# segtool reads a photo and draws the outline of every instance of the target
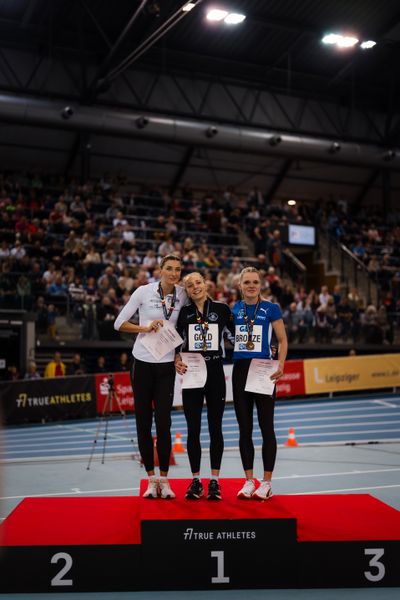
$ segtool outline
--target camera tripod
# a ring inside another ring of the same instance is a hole
[[[133,447],[133,459],[140,463],[140,456],[135,439],[132,436],[128,429],[126,412],[122,408],[120,400],[115,390],[113,375],[110,374],[107,381],[108,387],[107,397],[105,399],[101,415],[93,442],[92,447],[87,466],[87,470],[89,470],[93,459],[94,453],[98,443],[102,429],[104,429],[102,437],[103,441],[102,455],[101,464],[104,464],[109,431],[109,421],[112,414],[113,402],[114,400],[118,407],[120,414],[123,418],[128,438]],[[119,438],[124,440],[126,438]]]

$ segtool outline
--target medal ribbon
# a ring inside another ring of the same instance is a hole
[[[257,304],[254,311],[252,318],[249,320],[247,313],[246,307],[246,303],[245,302],[243,303],[244,307],[244,319],[246,326],[248,334],[248,343],[252,343],[252,336],[253,328],[260,302],[260,300],[258,300]]]
[[[202,334],[203,346],[203,351],[207,351],[207,341],[206,341],[208,329],[209,329],[208,316],[209,311],[210,303],[208,300],[205,314],[201,314],[201,312],[195,306],[196,310],[196,320],[197,322],[200,326]]]
[[[166,320],[169,320],[171,316],[175,306],[176,300],[176,289],[174,285],[173,291],[172,300],[169,308],[167,312],[166,304],[166,300],[164,296],[162,288],[161,283],[159,283],[158,288],[158,293],[160,297],[163,310],[164,316]]]

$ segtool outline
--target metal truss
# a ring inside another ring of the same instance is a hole
[[[76,21],[78,49],[62,48],[57,44],[57,34],[63,25],[69,2],[48,2],[40,24],[32,25],[32,17],[39,0],[31,0],[27,5],[19,26],[22,31],[35,33],[35,27],[42,31],[47,27],[47,46],[31,48],[27,42],[18,49],[18,41],[0,49],[0,91],[70,102],[77,104],[104,106],[178,117],[186,117],[208,122],[273,130],[277,132],[318,136],[322,138],[369,143],[390,147],[398,144],[400,133],[400,118],[396,109],[395,90],[399,75],[395,75],[387,92],[388,108],[385,115],[377,113],[368,103],[368,93],[355,104],[353,75],[359,58],[353,58],[331,78],[317,77],[308,73],[293,72],[291,66],[292,57],[300,44],[318,33],[314,27],[286,19],[270,19],[261,21],[265,27],[290,30],[297,35],[287,49],[271,64],[261,70],[256,66],[251,78],[244,75],[251,64],[189,53],[168,50],[168,72],[161,66],[160,51],[153,48],[151,56],[138,65],[136,61],[182,18],[182,6],[124,58],[115,61],[126,37],[131,31],[148,0],[138,1],[132,9],[132,15],[115,41],[110,39],[86,0],[79,0],[80,9]],[[88,171],[90,142],[78,133],[68,153],[65,170],[69,171],[80,153],[83,170]],[[105,47],[101,60],[86,49],[84,19],[89,19]],[[171,182],[171,191],[176,189],[192,159],[195,147],[189,146]],[[298,89],[294,80],[301,77],[318,79],[319,92],[314,91],[306,94]],[[292,160],[285,160],[268,193],[273,195],[289,172]],[[372,170],[358,198],[359,203],[378,178],[379,172]],[[345,84],[348,91],[345,104],[335,101],[332,91]],[[394,25],[393,21],[377,33],[383,38]],[[286,84],[278,87],[272,75],[279,75]],[[223,74],[228,63],[230,73],[237,69],[238,76]],[[0,19],[0,28],[7,25]],[[190,69],[190,62],[198,67]],[[261,22],[256,16],[253,22]]]

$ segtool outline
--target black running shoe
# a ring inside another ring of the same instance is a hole
[[[189,486],[185,495],[185,499],[197,500],[201,498],[204,494],[204,491],[203,486],[199,478],[194,478]]]
[[[210,500],[218,500],[216,501],[222,500],[222,498],[220,486],[217,480],[215,479],[211,479],[209,483],[208,490],[207,499]]]

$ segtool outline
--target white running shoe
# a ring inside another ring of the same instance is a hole
[[[158,498],[159,494],[159,482],[157,478],[149,478],[147,490],[143,493],[143,498],[150,499],[154,499]]]
[[[168,481],[166,480],[160,480],[159,485],[159,496],[163,499],[173,499],[176,497],[174,492],[172,490]]]
[[[237,497],[240,499],[250,499],[254,493],[256,488],[255,483],[253,479],[246,479],[246,481],[244,485],[240,491],[238,492]]]
[[[269,499],[272,495],[272,491],[271,482],[269,481],[262,480],[260,485],[254,493],[252,497],[255,499],[260,500],[265,500]]]

